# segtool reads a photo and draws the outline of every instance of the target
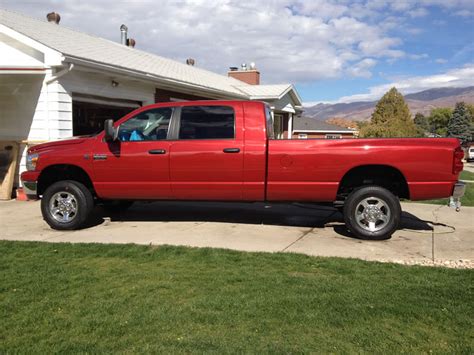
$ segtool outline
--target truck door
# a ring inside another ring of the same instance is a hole
[[[101,139],[97,141],[92,154],[94,177],[94,185],[99,196],[103,198],[116,199],[171,199],[171,188],[169,178],[170,141],[168,139],[170,123],[175,109],[167,107],[158,108],[144,109],[123,122],[118,126],[118,140],[114,142],[106,142]]]
[[[179,117],[176,124],[176,140],[171,144],[170,167],[170,176],[172,193],[175,199],[192,200],[242,200],[244,146],[243,141],[243,112],[241,103],[225,105],[221,103],[217,105],[207,104],[203,106],[190,103],[181,107]]]

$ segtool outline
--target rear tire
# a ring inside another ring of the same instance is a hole
[[[392,234],[396,231],[400,223],[401,215],[401,208],[399,199],[388,190],[378,186],[366,186],[353,191],[348,197],[345,202],[343,214],[346,227],[357,237],[368,240],[382,240],[390,238]]]
[[[57,230],[74,230],[83,227],[88,219],[94,207],[94,203],[92,194],[87,187],[77,181],[69,180],[65,180],[54,183],[45,190],[41,202],[41,209],[43,217],[50,227]]]

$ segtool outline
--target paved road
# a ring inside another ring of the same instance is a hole
[[[169,202],[137,203],[127,212],[111,215],[99,208],[95,210],[96,217],[89,228],[78,231],[56,231],[49,228],[42,219],[38,202],[0,201],[0,239],[55,242],[120,243],[184,245],[198,247],[214,247],[248,251],[295,252],[319,256],[351,257],[372,260],[404,262],[422,262],[434,259],[438,261],[453,260],[474,260],[474,208],[465,207],[458,213],[445,206],[408,203],[403,204],[404,210],[402,228],[387,241],[364,241],[353,238],[346,232],[340,214],[330,207],[290,205],[266,206],[262,204],[186,203]],[[433,225],[423,221],[431,221],[448,225]]]

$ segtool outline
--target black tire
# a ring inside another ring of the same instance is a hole
[[[133,205],[134,201],[126,200],[105,200],[103,201],[102,202],[102,207],[107,211],[115,213],[123,211],[125,211],[131,207]]]
[[[87,187],[77,181],[69,180],[63,180],[53,184],[46,189],[41,200],[41,209],[43,217],[50,227],[57,230],[72,230],[79,229],[84,226],[90,215],[94,206],[94,202],[92,194]],[[52,211],[60,209],[65,209],[55,213]],[[70,220],[64,217],[68,213]],[[67,202],[68,197],[72,199],[70,202]],[[65,205],[59,206],[64,201]]]
[[[350,232],[359,238],[369,240],[380,240],[389,239],[399,226],[401,217],[401,208],[399,199],[388,190],[378,186],[367,186],[358,189],[352,192],[345,201],[343,214],[345,223]]]

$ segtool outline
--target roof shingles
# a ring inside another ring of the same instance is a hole
[[[328,123],[319,121],[315,119],[307,117],[296,117],[293,122],[293,131],[331,131],[346,132],[350,133],[355,132],[355,130],[348,128],[343,127]]]

